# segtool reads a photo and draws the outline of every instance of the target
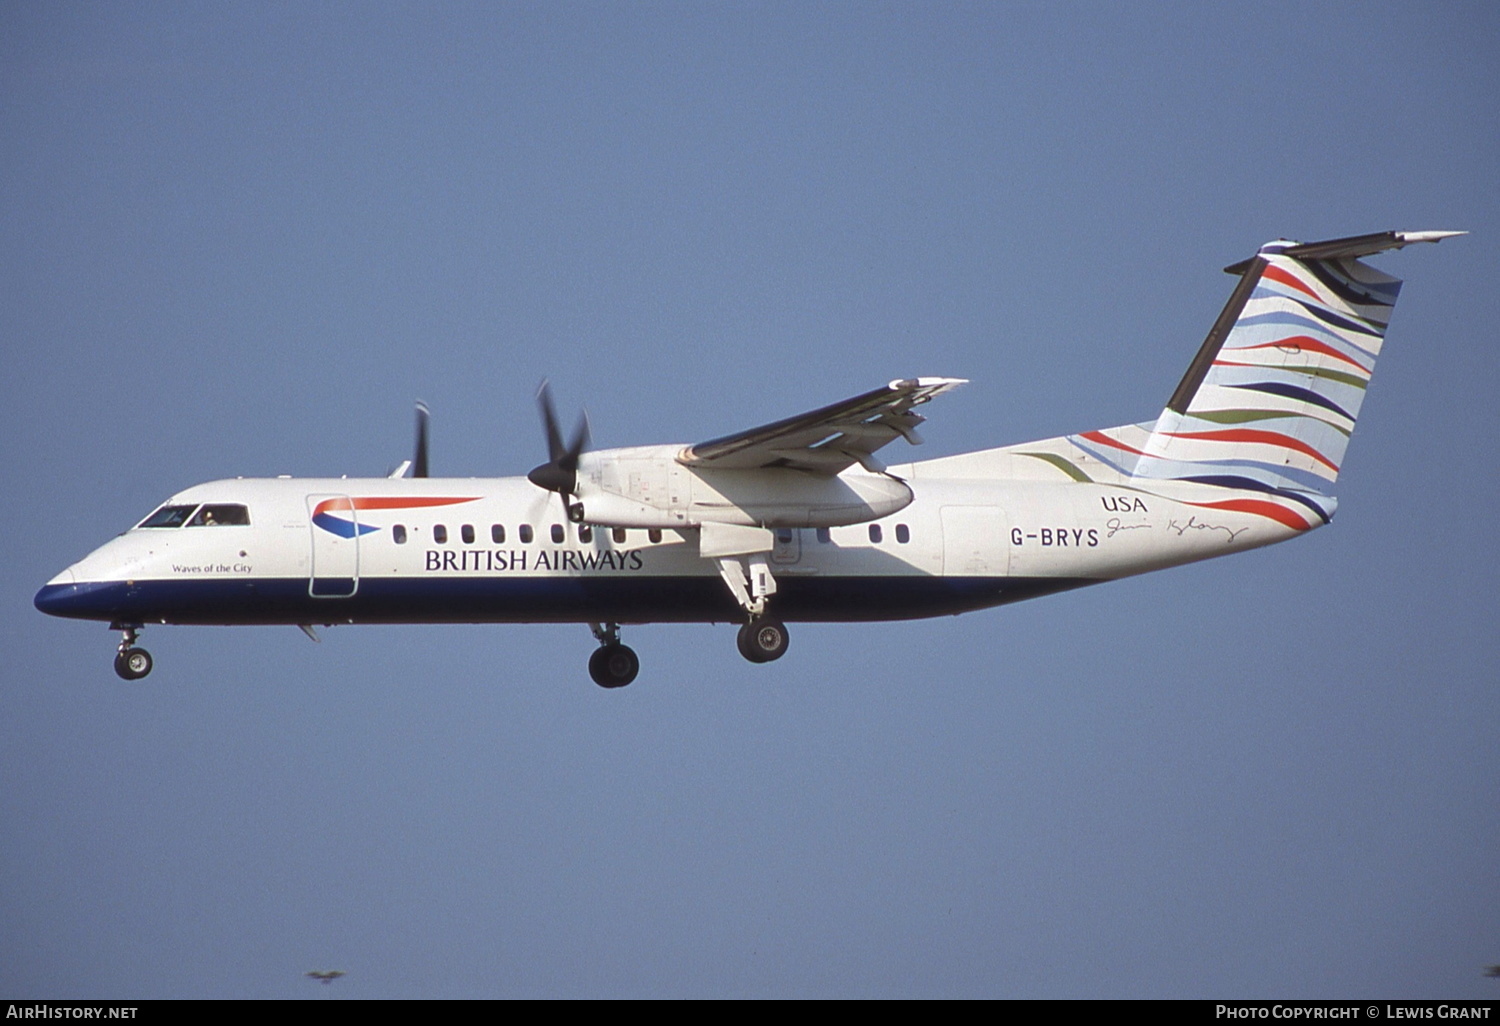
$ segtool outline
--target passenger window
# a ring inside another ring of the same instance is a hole
[[[625,528],[617,527],[612,529],[612,535],[613,541],[617,544],[625,544],[627,539],[627,533]]]
[[[816,538],[819,543],[827,544],[831,542],[831,532],[830,528],[824,527],[816,528]]]
[[[236,504],[209,504],[203,506],[187,525],[190,526],[248,526],[250,522],[247,507]]]
[[[565,535],[562,525],[558,524],[552,524],[550,534],[553,543],[561,544],[564,541]]]
[[[584,544],[591,544],[593,539],[593,534],[591,526],[587,525],[579,525],[578,532],[579,541]]]
[[[652,528],[648,530],[648,537],[650,542],[654,544],[659,544],[662,540],[662,531],[657,528]]]
[[[475,531],[472,525],[466,524],[461,527],[460,535],[465,544],[473,544],[475,540]]]
[[[910,541],[910,532],[907,524],[898,524],[896,527],[896,539],[898,543],[905,544]]]
[[[193,505],[164,505],[157,510],[137,526],[143,528],[174,528],[182,526],[197,507]]]
[[[503,525],[496,524],[491,527],[491,535],[493,543],[498,544],[504,544],[506,535]]]
[[[397,524],[392,529],[393,539],[396,544],[405,544],[407,540],[406,526]]]
[[[435,542],[439,544],[446,544],[447,540],[447,530],[445,525],[435,525],[433,529],[433,537]]]
[[[882,529],[880,524],[870,524],[868,529],[869,539],[872,543],[880,543],[882,540]]]
[[[533,530],[530,524],[523,524],[518,527],[519,539],[524,544],[530,544],[533,540]]]

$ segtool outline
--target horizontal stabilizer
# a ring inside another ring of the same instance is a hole
[[[1390,231],[1309,243],[1278,242],[1262,247],[1261,254],[1274,251],[1291,258],[1305,261],[1363,257],[1417,243],[1435,243],[1447,238],[1469,234],[1465,231],[1448,231],[1435,230],[1414,232]],[[1249,268],[1256,258],[1251,258],[1225,268],[1226,273],[1241,275]]]

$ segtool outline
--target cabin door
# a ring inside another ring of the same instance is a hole
[[[945,576],[1002,577],[1008,574],[1010,549],[1007,537],[1007,519],[1002,508],[991,506],[943,506],[941,510],[943,542],[943,572]]]
[[[358,515],[349,496],[333,494],[313,494],[307,496],[311,548],[309,578],[309,594],[316,598],[342,598],[354,595],[358,587],[359,559],[359,534]]]

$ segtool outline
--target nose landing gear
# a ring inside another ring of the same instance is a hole
[[[134,646],[138,636],[139,625],[112,624],[110,628],[123,632],[114,662],[114,668],[117,675],[126,680],[137,680],[149,675],[153,666],[152,657],[147,650]]]
[[[591,624],[592,631],[600,646],[589,659],[589,673],[594,682],[602,687],[611,689],[626,686],[634,680],[639,670],[639,659],[633,650],[619,641],[619,624]]]

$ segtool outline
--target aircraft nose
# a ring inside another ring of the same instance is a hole
[[[141,616],[137,586],[134,581],[110,579],[96,579],[83,564],[75,564],[52,579],[36,593],[33,602],[38,611],[54,616],[77,619],[134,621]]]
[[[34,606],[43,613],[59,617],[93,619],[112,618],[120,601],[120,585],[115,583],[78,582],[72,571],[64,571],[41,588],[34,597]]]
[[[77,590],[75,576],[71,570],[64,570],[39,590],[34,599],[34,606],[40,611],[50,615],[65,616]]]

